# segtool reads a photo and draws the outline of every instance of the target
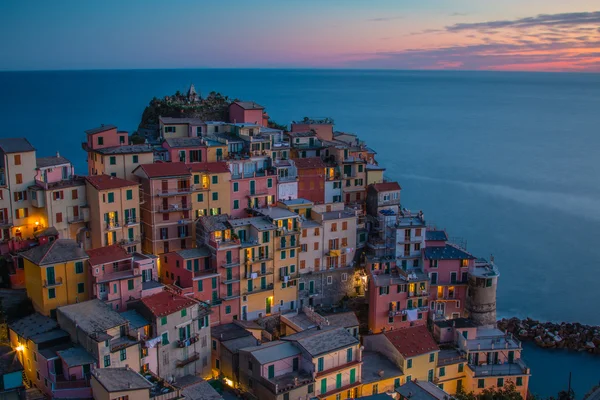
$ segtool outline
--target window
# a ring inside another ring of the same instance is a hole
[[[319,243],[317,242],[315,242],[313,248],[315,250],[319,250]]]
[[[17,165],[21,165],[21,155],[18,154],[14,156],[14,164]]]
[[[213,175],[211,178],[212,184],[218,184],[218,177],[217,175]]]
[[[430,273],[430,284],[435,285],[437,284],[437,273],[433,272],[434,273]]]
[[[99,145],[103,145],[103,137],[99,136],[97,139],[97,144]]]
[[[124,348],[126,349],[121,349],[120,352],[120,361],[125,361],[127,359],[126,350],[128,349]]]
[[[187,316],[187,309],[185,308],[181,310],[181,316],[182,318]]]
[[[28,216],[28,208],[22,208],[20,209],[16,209],[15,211],[15,215],[17,219],[23,218],[27,218]]]
[[[322,394],[327,392],[327,379],[325,378],[321,380],[321,392]]]
[[[347,230],[348,223],[346,222],[342,222],[342,230]]]
[[[270,379],[274,378],[275,372],[275,366],[273,365],[269,365],[268,368],[268,378]]]
[[[353,359],[353,350],[354,349],[351,348],[347,349],[347,361],[348,363],[352,361]]]
[[[319,358],[318,359],[318,365],[317,370],[318,372],[322,372],[324,369],[324,359],[325,358],[321,357]]]
[[[135,164],[139,163],[139,160],[138,155],[133,155],[132,158],[132,162]]]
[[[168,317],[164,316],[162,317],[161,318],[161,326],[163,326],[167,324],[167,318]]]
[[[225,313],[227,314],[231,314],[231,305],[230,307],[229,305],[225,307]]]
[[[320,235],[320,231],[319,228],[315,228],[314,231],[314,236],[318,236]]]
[[[478,379],[478,388],[484,388],[485,386],[485,380],[483,379]]]
[[[435,353],[431,353],[429,356],[429,362],[434,362],[435,360]]]
[[[23,174],[19,173],[15,175],[16,179],[16,184],[22,184],[23,182],[22,175]]]
[[[523,378],[521,377],[517,377],[516,380],[516,386],[523,386]]]
[[[105,355],[104,358],[104,366],[105,368],[110,366],[111,364],[110,355]]]
[[[61,223],[63,221],[62,214],[63,213],[60,212],[56,213],[56,221],[57,223]]]
[[[212,195],[212,199],[213,201],[217,201],[218,199],[218,192],[213,192]]]
[[[497,387],[499,387],[499,388],[504,386],[504,378],[498,378],[497,381]]]
[[[313,384],[309,384],[308,387],[307,391],[309,392],[307,393],[313,393],[314,389],[314,388]]]
[[[85,284],[83,283],[78,283],[77,286],[77,292],[80,294],[85,292]]]
[[[128,290],[130,290],[130,291],[134,289],[134,283],[133,279],[130,279],[127,281],[128,285]]]
[[[400,385],[400,378],[396,378],[394,381],[394,388],[398,388]]]
[[[337,223],[332,223],[331,227],[331,231],[334,232],[338,231],[337,230]]]
[[[492,285],[492,279],[486,279],[486,287],[491,287]]]
[[[342,273],[341,279],[343,283],[344,282],[347,281],[347,273]]]
[[[332,276],[327,276],[327,284],[330,285],[332,284]]]
[[[283,260],[286,259],[286,251],[281,251],[280,257],[282,261]]]
[[[233,203],[233,209],[237,209],[235,210],[239,209],[239,200],[234,200]]]
[[[55,288],[51,288],[49,289],[48,290],[48,298],[50,299],[54,299],[56,296]]]
[[[458,372],[461,373],[464,371],[464,365],[465,364],[461,363],[459,364],[458,365]]]
[[[272,178],[268,178],[267,181],[267,186],[268,188],[272,188],[273,184],[273,182]]]
[[[234,182],[233,185],[233,192],[238,192],[239,190],[239,184],[238,182]]]
[[[108,195],[108,203],[114,203],[114,192],[109,192]]]
[[[132,189],[128,189],[126,192],[126,199],[128,200],[132,200],[133,198],[133,191]]]
[[[198,291],[198,292],[202,292],[203,290],[203,281],[201,280],[199,280],[197,285]]]
[[[439,376],[441,377],[445,376],[445,367],[441,367],[439,370]]]
[[[412,359],[408,359],[407,362],[407,369],[413,368],[412,367],[413,361]]]
[[[169,344],[168,333],[169,332],[166,332],[161,335],[161,341],[162,345],[167,345]]]
[[[110,156],[110,165],[116,165],[116,157],[114,156]]]

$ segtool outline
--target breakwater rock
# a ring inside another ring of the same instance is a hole
[[[512,333],[514,336],[523,341],[534,341],[539,347],[548,348],[566,349],[576,351],[586,351],[600,355],[600,327],[581,324],[579,323],[560,323],[542,322],[528,318],[523,320],[516,318],[510,318],[497,321],[498,328],[506,332]]]

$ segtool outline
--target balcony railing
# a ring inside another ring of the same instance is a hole
[[[187,356],[187,357],[183,359],[177,360],[177,367],[180,368],[184,367],[184,366],[199,360],[199,353],[197,352],[192,352],[192,353]]]
[[[59,286],[62,285],[63,282],[62,277],[57,277],[51,280],[44,280],[44,287],[48,288],[49,287]]]
[[[298,272],[293,272],[295,273],[289,273],[286,275],[280,275],[279,278],[281,282],[287,282],[289,281],[297,278],[299,274]]]
[[[130,245],[137,244],[141,242],[141,237],[140,235],[136,235],[133,237],[127,237],[120,240],[119,243],[121,245]]]
[[[427,297],[429,296],[429,292],[426,290],[416,290],[418,291],[408,292],[408,297]]]
[[[258,293],[266,291],[273,290],[274,286],[272,283],[270,283],[268,284],[263,286],[259,285],[254,286],[251,291],[246,289],[247,290],[243,293],[246,295],[249,295]]]
[[[125,226],[135,225],[140,223],[139,219],[135,218],[128,218],[125,222]]]
[[[274,270],[271,268],[267,268],[264,270],[250,271],[246,272],[245,277],[245,279],[256,279],[259,277],[268,275],[273,274]]]
[[[120,228],[120,226],[119,222],[115,222],[117,221],[113,222],[106,223],[105,228],[106,226],[106,230],[115,230]]]
[[[0,227],[6,227],[11,226],[13,225],[12,218],[1,218],[0,221]]]
[[[68,224],[72,224],[84,222],[84,217],[83,215],[79,215],[77,216],[68,216],[67,218],[67,222]]]
[[[210,190],[210,185],[197,184],[195,184],[191,186],[194,191],[206,191]]]
[[[158,196],[161,197],[173,196],[185,194],[191,194],[193,190],[194,189],[190,186],[187,186],[183,187],[171,188],[163,189],[159,189],[158,192]]]
[[[157,205],[156,210],[158,212],[162,213],[166,213],[184,211],[188,211],[192,209],[191,204],[192,203],[187,203],[183,204],[166,204],[168,205],[161,204]]]
[[[240,293],[241,293],[240,289],[233,289],[230,293],[226,293],[223,295],[222,296],[222,300],[228,300],[240,297]]]
[[[185,339],[183,339],[177,340],[177,347],[182,348],[188,347],[189,346],[195,343],[199,340],[199,335],[197,334],[195,334],[190,337]]]

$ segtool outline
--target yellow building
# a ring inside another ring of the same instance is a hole
[[[114,244],[118,244],[130,253],[140,250],[140,197],[139,184],[134,182],[106,175],[86,176],[86,190],[89,209],[91,248],[105,247]]]
[[[280,207],[270,207],[272,208],[260,209],[256,211],[264,216],[276,226],[274,241],[274,253],[273,257],[275,274],[274,295],[274,306],[275,312],[284,312],[296,309],[298,296],[297,287],[297,281],[299,277],[299,263],[300,243],[301,223],[299,215],[284,208]]]
[[[384,181],[383,178],[384,172],[386,169],[377,165],[373,164],[367,164],[365,168],[366,168],[366,185],[368,186],[372,184],[382,183]]]
[[[360,393],[361,397],[384,393],[389,394],[394,393],[395,389],[405,383],[405,378],[402,370],[384,355],[380,353],[371,351],[364,351],[362,355],[362,369]]]
[[[240,241],[240,264],[241,312],[243,320],[252,320],[277,312],[274,302],[274,239],[276,226],[270,221],[264,217],[254,217],[250,218],[232,219],[229,222]]]
[[[120,400],[124,399],[131,400],[146,400],[150,398],[150,389],[153,385],[137,372],[128,367],[122,367],[118,368],[113,368],[95,369],[92,373],[90,382],[94,399],[99,400]]]
[[[192,174],[194,192],[192,195],[192,204],[193,214],[195,218],[208,215],[230,214],[231,200],[230,201],[231,186],[230,182],[231,174],[225,162],[209,162],[207,163],[197,163],[189,164]]]
[[[28,251],[23,253],[25,278],[27,294],[32,300],[35,310],[46,316],[55,316],[57,307],[87,300],[90,292],[87,284],[88,279],[84,266],[88,257],[84,250],[74,240],[66,239],[59,239],[45,245],[35,247]]]

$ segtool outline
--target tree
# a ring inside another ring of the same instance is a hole
[[[462,391],[457,393],[455,397],[459,400],[524,400],[520,393],[516,389],[515,383],[509,381],[502,387],[492,387],[484,389],[480,394],[476,395],[472,392],[466,393]]]

